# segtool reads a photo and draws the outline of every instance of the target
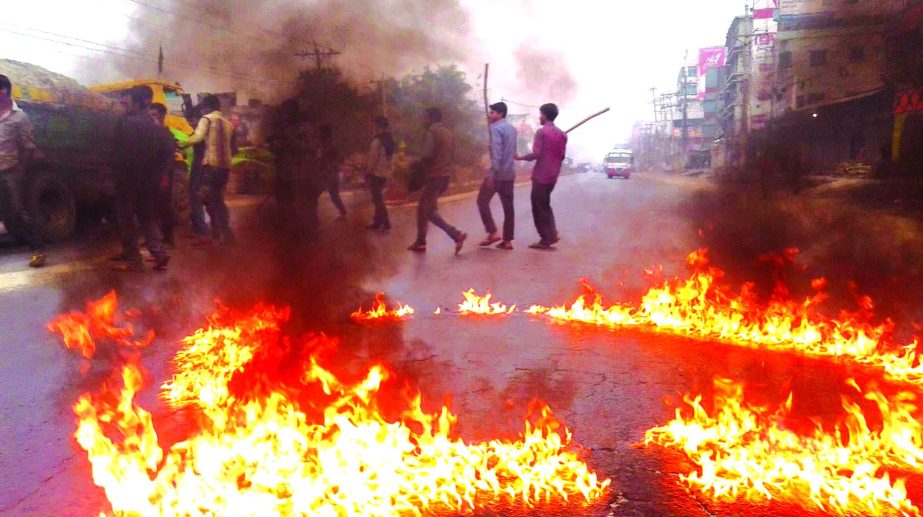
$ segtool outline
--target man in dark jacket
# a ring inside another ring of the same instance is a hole
[[[164,243],[170,246],[174,246],[174,228],[175,222],[173,208],[173,172],[175,164],[175,156],[164,154],[163,161],[158,167],[160,174],[158,197],[158,219]],[[175,148],[176,142],[172,132],[165,125],[167,110],[165,105],[158,103],[151,104],[150,113],[152,118],[157,125],[163,128],[164,145]]]
[[[143,264],[139,248],[138,225],[144,234],[147,246],[155,261],[155,269],[162,270],[166,268],[170,258],[164,250],[157,215],[157,206],[162,176],[162,164],[173,155],[174,147],[168,145],[163,137],[163,129],[155,124],[148,111],[153,94],[149,86],[136,86],[131,91],[131,108],[116,123],[113,142],[113,166],[116,182],[116,197],[118,226],[123,248],[121,253],[112,258],[120,262],[112,268],[119,271],[143,271]]]

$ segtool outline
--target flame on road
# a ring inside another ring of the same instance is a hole
[[[387,418],[379,408],[379,390],[391,375],[386,367],[372,364],[358,382],[346,382],[321,365],[321,357],[336,345],[324,335],[312,335],[297,347],[283,329],[289,310],[259,305],[247,314],[221,309],[209,319],[207,326],[184,340],[184,348],[174,357],[174,376],[162,386],[162,397],[172,405],[186,407],[198,414],[199,426],[169,448],[161,447],[151,415],[134,400],[143,386],[141,365],[130,362],[119,369],[120,375],[97,393],[83,394],[73,407],[78,420],[75,436],[91,462],[94,482],[104,489],[114,512],[136,515],[190,514],[235,515],[419,515],[426,512],[470,512],[487,505],[501,504],[531,507],[559,500],[582,506],[601,498],[611,481],[599,479],[574,452],[569,431],[558,422],[544,404],[536,403],[518,439],[468,443],[457,437],[456,418],[446,405],[434,413],[423,411],[421,395],[407,397],[400,418]]]
[[[415,313],[412,307],[398,303],[396,307],[389,309],[387,304],[384,299],[384,293],[378,292],[375,297],[375,301],[369,310],[364,310],[360,307],[357,311],[353,312],[350,316],[355,322],[371,322],[394,321],[402,320]]]
[[[687,256],[687,264],[694,270],[689,278],[668,280],[649,290],[637,304],[621,303],[606,305],[601,295],[583,280],[587,294],[579,296],[574,303],[551,307],[534,305],[527,312],[533,315],[543,315],[555,321],[584,323],[609,327],[639,327],[654,331],[716,340],[740,346],[790,352],[818,358],[845,358],[882,371],[891,380],[923,385],[923,367],[919,360],[916,340],[904,346],[896,347],[890,343],[894,325],[889,319],[875,325],[871,322],[874,305],[868,297],[860,297],[860,308],[855,312],[842,312],[834,319],[817,312],[817,307],[826,299],[824,278],[811,282],[816,294],[800,301],[791,299],[783,286],[778,286],[771,299],[763,301],[757,295],[753,284],[744,284],[738,292],[731,292],[717,283],[725,275],[720,269],[709,266],[707,250],[699,250]],[[788,255],[793,257],[798,250],[789,250]]]
[[[516,311],[516,305],[510,306],[500,303],[489,303],[493,295],[489,292],[483,296],[478,295],[473,289],[470,289],[463,293],[464,301],[458,305],[458,311],[462,314],[493,315],[499,315],[510,314]]]
[[[916,397],[904,392],[891,401],[879,392],[869,392],[863,397],[877,408],[882,421],[880,426],[872,427],[859,404],[845,396],[842,401],[846,416],[832,432],[825,431],[819,424],[811,435],[802,436],[788,429],[785,420],[791,408],[792,398],[775,411],[760,407],[749,407],[744,402],[742,385],[718,378],[715,382],[714,410],[711,414],[702,406],[702,396],[684,398],[691,413],[677,409],[675,419],[665,425],[646,431],[645,443],[682,450],[696,466],[696,470],[680,477],[690,486],[718,501],[729,502],[742,499],[758,503],[776,500],[839,515],[919,515],[921,511],[909,500],[904,479],[893,479],[888,470],[923,472],[923,426],[917,420]]]
[[[85,312],[73,311],[59,316],[45,325],[49,331],[61,335],[65,345],[68,349],[77,349],[84,358],[92,358],[97,350],[97,340],[104,338],[110,340],[120,346],[138,348],[146,346],[154,339],[154,334],[150,333],[141,340],[133,340],[135,333],[133,326],[129,324],[122,324],[125,317],[118,313],[118,301],[114,290],[98,300],[87,302]]]

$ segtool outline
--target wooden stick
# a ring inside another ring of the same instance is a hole
[[[488,142],[489,146],[488,151],[490,153],[492,149],[492,133],[490,125],[489,107],[488,94],[488,85],[489,63],[485,63],[483,93],[485,113],[486,120],[487,124],[488,136]]]
[[[569,129],[564,132],[569,133],[592,119],[601,115],[611,110],[608,107],[594,114],[587,117]]]

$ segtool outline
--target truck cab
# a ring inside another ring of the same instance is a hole
[[[179,84],[156,79],[141,79],[115,83],[101,84],[90,87],[91,91],[98,93],[117,101],[121,101],[129,92],[131,88],[141,85],[149,86],[153,92],[153,102],[165,105],[168,112],[165,123],[167,127],[175,131],[189,136],[195,131],[189,122],[189,116],[192,108],[190,96],[186,94]]]

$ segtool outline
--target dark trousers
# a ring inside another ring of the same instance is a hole
[[[130,262],[140,263],[142,259],[139,249],[139,227],[144,236],[147,248],[156,259],[161,259],[167,256],[163,246],[159,223],[160,202],[159,195],[159,186],[155,185],[150,181],[146,182],[130,178],[121,178],[116,188],[116,206],[118,227],[123,250],[123,256]]]
[[[189,188],[189,198],[191,222],[194,233],[201,236],[205,236],[209,235],[209,229],[205,219],[204,195],[205,181],[205,172],[202,165],[193,165],[190,175]]]
[[[173,205],[173,175],[171,170],[166,176],[166,187],[162,184],[158,193],[159,205],[159,218],[161,234],[165,243],[173,245],[174,241],[174,227],[175,223]]]
[[[535,225],[543,243],[551,245],[558,237],[554,214],[550,204],[551,194],[555,187],[555,184],[550,184],[540,183],[533,180],[531,194],[531,199],[532,211]]]
[[[438,198],[445,192],[448,187],[450,178],[447,176],[426,178],[424,184],[420,200],[418,205],[417,218],[418,233],[416,243],[419,244],[426,244],[426,236],[429,222],[431,222],[440,228],[454,241],[461,232],[444,220],[438,212]]]
[[[378,176],[368,175],[367,179],[369,186],[374,207],[374,213],[372,225],[379,228],[385,228],[387,229],[391,227],[388,211],[384,201],[383,193],[387,180]]]
[[[504,214],[503,237],[503,241],[512,241],[514,238],[515,215],[514,210],[514,180],[499,181],[495,180],[492,183],[485,179],[481,186],[477,199],[477,203],[486,232],[490,234],[497,232],[497,227],[494,221],[490,207],[490,203],[494,195],[498,194],[501,201]]]
[[[225,193],[229,178],[230,169],[220,169],[210,166],[203,166],[205,192],[204,197],[204,204],[211,220],[212,232],[212,237],[218,240],[233,239],[229,223],[229,212],[225,202]]]
[[[341,215],[345,216],[347,212],[346,208],[340,196],[340,181],[339,174],[334,174],[330,181],[328,192],[331,200]]]
[[[19,229],[27,240],[32,251],[39,251],[43,245],[43,238],[40,229],[32,217],[24,201],[25,195],[24,189],[26,185],[24,172],[13,170],[0,171],[0,187],[6,207],[6,211],[3,215],[8,231]]]

